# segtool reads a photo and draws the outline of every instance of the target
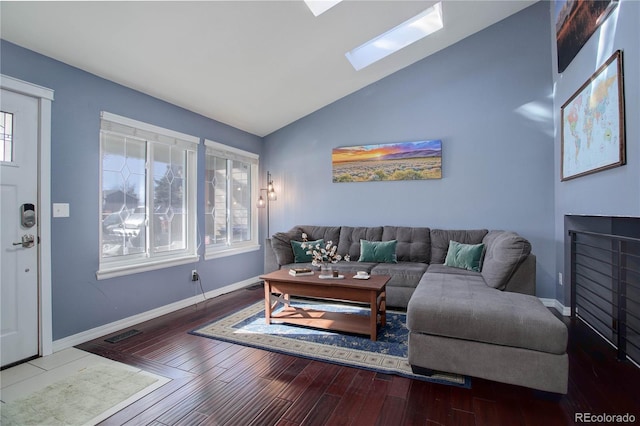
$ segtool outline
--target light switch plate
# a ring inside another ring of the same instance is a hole
[[[53,203],[53,217],[69,217],[70,215],[69,204],[67,203]]]

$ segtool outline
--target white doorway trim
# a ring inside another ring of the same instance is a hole
[[[38,203],[39,209],[38,216],[40,242],[38,246],[39,267],[39,356],[50,355],[53,351],[52,311],[51,258],[51,141],[51,109],[54,96],[54,91],[50,89],[0,74],[0,87],[6,90],[37,98],[39,107],[38,152]]]

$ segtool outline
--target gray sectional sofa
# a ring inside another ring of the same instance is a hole
[[[265,253],[265,273],[282,268],[310,266],[306,263],[296,263],[291,241],[302,241],[302,233],[307,234],[309,242],[321,239],[337,244],[340,255],[350,254],[351,262],[340,261],[333,266],[345,274],[361,271],[392,276],[387,285],[387,306],[406,308],[409,333],[408,359],[414,370],[422,374],[443,371],[525,386],[554,393],[567,393],[568,359],[566,352],[567,327],[545,307],[535,295],[536,259],[527,240],[513,232],[480,230],[448,230],[419,227],[382,226],[378,227],[322,226],[297,226],[286,232],[276,233],[267,242]],[[360,262],[361,240],[377,242],[395,242],[395,262]],[[479,270],[454,265],[448,255],[451,241],[483,250]]]

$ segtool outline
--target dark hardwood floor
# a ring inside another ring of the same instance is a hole
[[[78,348],[172,378],[172,381],[104,421],[102,425],[194,425],[205,424],[228,425],[466,425],[557,425],[574,424],[576,413],[620,415],[630,413],[640,423],[640,369],[627,362],[617,362],[614,350],[582,323],[564,319],[569,328],[570,381],[568,394],[559,398],[525,388],[472,378],[472,390],[435,384],[273,353],[191,335],[186,333],[203,324],[261,299],[264,293],[261,286],[254,286],[212,299],[136,326],[142,333],[114,344],[103,341],[108,336],[82,344]]]

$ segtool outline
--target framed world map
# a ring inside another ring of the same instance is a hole
[[[625,149],[624,101],[622,58],[622,52],[618,50],[595,72],[561,108],[561,180],[564,181],[626,164]]]

